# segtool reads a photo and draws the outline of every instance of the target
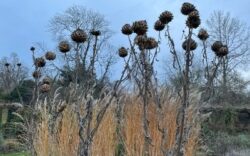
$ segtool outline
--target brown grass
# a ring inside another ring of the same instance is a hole
[[[59,125],[57,136],[50,136],[48,129],[48,115],[45,110],[41,112],[44,116],[43,120],[39,126],[37,133],[37,138],[35,146],[38,156],[50,155],[57,156],[76,156],[79,140],[78,132],[79,128],[74,111],[68,106],[64,112]],[[143,148],[144,140],[142,124],[142,105],[140,100],[135,97],[130,97],[126,99],[124,110],[124,128],[122,133],[124,134],[125,148],[128,156],[141,156],[143,152]],[[91,155],[96,156],[113,156],[117,147],[116,125],[115,110],[115,105],[111,105],[106,114],[95,136],[92,144]],[[174,148],[175,142],[175,135],[177,127],[176,123],[177,111],[180,102],[176,99],[166,98],[163,105],[163,116],[160,122],[161,126],[167,127],[167,141],[163,148],[170,149]],[[158,122],[158,114],[154,103],[150,103],[149,116],[150,128],[150,132],[152,140],[152,145],[150,149],[151,156],[162,156],[161,147],[161,134],[159,131],[157,126]],[[192,130],[187,144],[185,148],[186,150],[185,156],[193,156],[197,143],[199,133],[198,124]],[[190,111],[188,121],[193,122],[193,111]]]

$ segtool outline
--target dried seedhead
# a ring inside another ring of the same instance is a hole
[[[157,31],[161,31],[165,28],[165,24],[163,23],[159,20],[157,20],[154,25],[154,29]]]
[[[69,52],[71,48],[71,47],[68,41],[62,41],[60,42],[58,47],[59,47],[60,52],[65,53]]]
[[[129,24],[125,24],[122,28],[121,30],[124,35],[131,35],[133,32],[132,26]]]
[[[147,21],[145,20],[141,20],[139,21],[135,21],[132,26],[133,31],[138,35],[142,35],[146,34],[146,33],[148,29]]]
[[[173,17],[173,14],[172,13],[168,11],[164,11],[164,13],[163,11],[159,17],[159,19],[163,24],[167,24],[172,21]]]
[[[47,60],[51,61],[56,59],[56,54],[52,52],[48,51],[49,52],[46,52],[45,56],[46,60]]]
[[[46,64],[46,62],[44,58],[42,57],[38,57],[40,58],[36,58],[35,61],[35,66],[38,67],[44,67]]]
[[[71,35],[71,39],[76,42],[79,43],[84,43],[87,39],[87,35],[84,30],[83,30],[79,28],[74,31],[73,32]]]
[[[209,35],[205,29],[200,29],[198,34],[198,38],[203,41],[207,40],[209,36]]]
[[[40,89],[41,93],[45,93],[49,92],[51,88],[50,85],[46,84],[42,84],[40,87]]]
[[[101,31],[97,30],[92,30],[90,33],[95,36],[96,36],[96,37],[101,35]]]
[[[32,74],[33,78],[38,79],[41,77],[41,72],[36,70],[36,72],[35,70]]]
[[[191,13],[191,12],[196,10],[195,6],[193,4],[186,2],[182,4],[181,11],[182,14],[187,15]]]
[[[188,19],[187,17],[186,25],[190,28],[195,28],[200,27],[198,26],[202,23],[201,22],[199,15],[199,12],[197,11],[193,11],[189,14],[188,15]]]
[[[182,47],[184,50],[188,50],[189,47],[189,50],[193,51],[194,50],[197,48],[197,43],[192,39],[188,40],[190,39],[188,39],[184,41],[182,45]]]
[[[119,56],[123,58],[127,56],[128,54],[127,49],[123,47],[122,47],[117,51],[119,52]]]

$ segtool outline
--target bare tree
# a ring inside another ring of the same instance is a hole
[[[212,43],[216,41],[221,41],[222,43],[227,45],[228,49],[228,53],[227,57],[224,57],[221,64],[222,66],[221,71],[221,79],[219,82],[222,86],[224,89],[225,94],[227,90],[228,73],[236,69],[240,65],[245,65],[248,63],[249,59],[250,52],[249,49],[250,33],[249,28],[245,23],[241,21],[237,18],[230,15],[230,13],[226,13],[222,11],[214,11],[211,15],[209,19],[207,20],[207,24],[210,37],[209,41]]]

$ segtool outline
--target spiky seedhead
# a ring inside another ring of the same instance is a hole
[[[40,58],[36,58],[35,61],[35,66],[38,67],[44,67],[46,64],[46,62],[44,58],[42,57],[38,57]]]
[[[42,84],[40,87],[40,89],[41,93],[45,93],[49,92],[51,88],[50,85],[46,84]]]
[[[32,46],[30,49],[33,53],[35,51],[35,47]]]
[[[192,39],[187,39],[183,42],[182,47],[183,49],[187,51],[187,50],[191,50],[192,51],[196,49],[197,47],[197,43],[191,38]]]
[[[71,37],[71,39],[77,43],[84,43],[87,39],[87,35],[84,30],[83,30],[79,28],[77,29],[76,30],[72,32]]]
[[[145,44],[145,49],[151,50],[152,49],[156,48],[158,46],[158,42],[152,37],[148,37]]]
[[[186,23],[186,25],[190,28],[194,28],[194,29],[198,27],[200,27],[198,26],[202,23],[201,22],[199,15],[199,12],[197,11],[192,11],[188,16]]]
[[[97,37],[101,35],[101,31],[97,30],[91,30],[91,32],[90,33],[95,36]]]
[[[47,60],[51,61],[56,59],[56,54],[50,51],[49,51],[47,52],[46,52],[45,56],[46,60]]]
[[[20,67],[21,67],[22,64],[21,63],[17,63],[17,66]]]
[[[161,31],[165,28],[165,24],[163,23],[159,20],[157,20],[154,25],[154,29],[157,31]]]
[[[138,35],[142,35],[146,34],[146,33],[148,29],[147,21],[145,20],[141,20],[139,21],[135,21],[132,26],[133,31]]]
[[[200,40],[204,41],[208,39],[209,35],[206,30],[202,28],[202,29],[199,30],[198,37]]]
[[[196,10],[195,6],[193,4],[186,2],[182,4],[181,11],[182,14],[187,15],[191,13],[191,12]]]
[[[124,58],[125,57],[128,55],[127,49],[123,47],[122,47],[120,48],[119,48],[118,52],[120,57]]]
[[[33,78],[37,79],[41,77],[41,72],[37,70],[32,73]]]
[[[145,35],[138,35],[134,38],[134,42],[139,48],[141,50],[145,49],[145,45],[147,41],[147,36]]]
[[[218,57],[222,57],[227,55],[228,53],[228,47],[225,45],[224,45],[218,50],[220,51],[216,52],[216,54]]]
[[[61,41],[59,44],[58,49],[59,47],[60,52],[65,53],[69,52],[71,48],[71,47],[68,41]]]
[[[125,24],[122,28],[121,30],[124,35],[131,35],[133,33],[133,29],[131,25],[129,24]]]
[[[168,11],[165,11],[161,13],[159,17],[159,19],[163,24],[167,24],[172,21],[173,17],[173,14],[172,13]]]
[[[46,84],[50,85],[51,83],[51,78],[49,77],[45,77],[44,79],[43,77],[42,84]]]
[[[11,65],[9,63],[5,63],[5,67],[9,67]]]
[[[216,41],[212,44],[211,49],[216,53],[218,53],[220,49],[223,45],[221,41]]]

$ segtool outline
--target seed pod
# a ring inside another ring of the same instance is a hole
[[[195,28],[199,27],[199,26],[201,22],[199,15],[199,12],[197,11],[192,11],[188,16],[186,23],[186,25],[190,28]]]
[[[137,35],[134,40],[135,43],[139,48],[141,50],[145,49],[146,45],[147,39],[146,35]]]
[[[51,83],[51,78],[47,77],[45,77],[44,79],[43,77],[42,84],[46,84],[50,85]]]
[[[218,53],[220,49],[223,45],[221,41],[215,41],[211,47],[212,50],[216,53]]]
[[[127,49],[123,47],[121,47],[118,52],[119,52],[119,56],[123,58],[127,56],[128,54]]]
[[[32,74],[33,78],[37,79],[41,77],[41,72],[39,71],[34,71]]]
[[[121,30],[124,35],[131,35],[133,32],[132,26],[129,24],[125,24],[122,28]]]
[[[145,44],[145,49],[151,50],[152,49],[156,48],[158,45],[157,41],[153,38],[152,37],[148,37]]]
[[[48,51],[47,53],[46,51],[45,58],[50,61],[57,59],[56,58],[56,54],[52,52]]]
[[[195,6],[193,4],[186,2],[182,4],[181,11],[182,14],[187,15],[191,13],[191,12],[196,10]]]
[[[224,45],[218,50],[220,51],[216,52],[216,54],[218,57],[222,57],[227,55],[228,53],[228,47],[225,45]]]
[[[44,58],[40,57],[38,58],[36,58],[35,61],[35,66],[38,67],[44,67],[46,64],[46,60],[45,62]]]
[[[21,63],[17,63],[17,65],[19,68],[22,64]]]
[[[32,46],[30,49],[33,53],[35,51],[35,47]]]
[[[5,63],[5,66],[8,67],[11,65],[9,63]]]
[[[59,47],[60,52],[65,53],[69,52],[71,48],[71,47],[68,41],[62,41],[60,42],[58,47]]]
[[[95,36],[96,36],[96,37],[101,35],[101,32],[98,30],[92,30],[90,33]]]
[[[204,29],[200,29],[200,30],[198,34],[198,38],[203,41],[207,40],[207,39],[209,36],[206,30]]]
[[[133,31],[138,35],[143,35],[147,32],[148,28],[146,20],[142,20],[140,21],[135,21],[132,26]]]
[[[71,35],[71,39],[76,42],[79,43],[84,43],[87,39],[87,34],[85,33],[86,32],[79,28],[74,31],[73,32]]]
[[[165,24],[163,23],[159,20],[157,20],[154,25],[154,29],[157,31],[161,31],[165,28]]]
[[[40,89],[41,93],[45,93],[49,92],[51,88],[50,85],[46,84],[42,84],[40,87]]]
[[[182,47],[184,50],[188,50],[188,48],[189,46],[189,50],[193,51],[194,50],[197,48],[197,43],[192,39],[188,40],[190,39],[187,39],[183,42]]]
[[[173,17],[173,14],[172,13],[168,11],[164,11],[164,13],[163,11],[159,17],[159,19],[163,24],[167,24],[172,21]]]

